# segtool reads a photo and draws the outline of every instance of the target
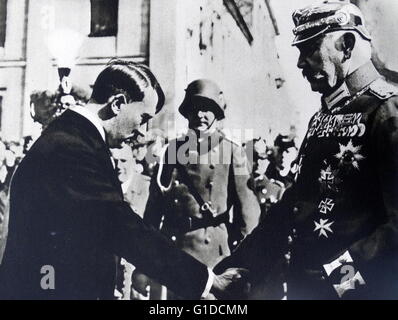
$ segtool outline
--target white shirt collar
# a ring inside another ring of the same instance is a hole
[[[79,114],[84,117],[94,125],[97,129],[101,136],[104,141],[105,142],[106,142],[105,131],[100,121],[92,112],[85,108],[77,105],[74,106],[69,109]]]
[[[121,186],[123,194],[126,194],[130,186],[132,181],[131,180],[133,179],[129,178],[128,180],[121,184]]]
[[[74,106],[69,108],[71,110],[79,114],[84,117],[94,125],[100,134],[104,142],[106,143],[106,138],[105,131],[100,121],[92,112],[85,108],[77,105]],[[111,163],[112,161],[113,168],[116,168],[115,162],[113,158],[114,157],[110,157]]]

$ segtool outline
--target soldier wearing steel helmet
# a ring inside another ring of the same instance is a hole
[[[221,90],[212,80],[200,79],[188,84],[185,97],[178,111],[188,120],[189,130],[185,136],[171,141],[161,159],[159,167],[150,187],[150,194],[144,216],[146,222],[161,229],[177,246],[211,268],[230,254],[230,247],[232,243],[230,229],[236,230],[239,235],[234,240],[240,240],[251,232],[259,224],[260,208],[252,188],[251,173],[244,149],[227,138],[219,129],[220,122],[225,116],[226,105]]]
[[[307,133],[299,152],[297,173],[293,185],[258,228],[245,240],[233,255],[222,262],[216,269],[220,270],[229,265],[239,265],[251,271],[253,284],[259,280],[258,275],[270,275],[278,262],[287,257],[289,268],[287,276],[287,297],[291,299],[359,299],[398,298],[398,89],[380,76],[371,61],[371,36],[365,25],[365,20],[359,8],[352,4],[339,2],[328,2],[298,10],[293,14],[295,39],[293,43],[300,51],[298,65],[313,90],[322,94],[321,107],[310,121]],[[262,291],[252,292],[253,297],[261,297]],[[269,239],[273,239],[275,246],[269,247]]]

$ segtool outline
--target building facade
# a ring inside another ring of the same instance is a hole
[[[31,120],[29,109],[29,97],[33,90],[55,90],[59,83],[57,71],[58,61],[56,56],[73,55],[72,51],[76,51],[77,58],[71,72],[72,82],[89,90],[99,72],[113,56],[148,63],[149,33],[149,0],[0,0],[0,72],[1,134],[4,139],[16,140],[25,135],[37,134],[39,130]],[[84,39],[79,48],[74,48],[77,40],[70,36],[77,35]]]
[[[275,38],[278,33],[278,26],[272,15],[272,10],[268,1],[260,0],[231,1],[221,0],[181,0],[169,1],[166,9],[162,0],[151,0],[150,64],[166,90],[168,99],[167,112],[162,116],[168,120],[160,119],[163,125],[167,122],[176,125],[176,132],[183,131],[186,126],[185,120],[176,111],[184,96],[187,84],[198,78],[210,78],[217,82],[223,91],[227,103],[226,118],[224,127],[232,131],[237,129],[252,130],[254,136],[274,136],[281,131],[286,132],[294,121],[295,116],[291,109],[291,105],[284,87],[285,78],[281,70],[275,43]],[[293,121],[283,121],[289,118]]]
[[[278,1],[266,0],[41,0],[0,0],[0,126],[1,136],[9,140],[16,140],[25,135],[38,134],[40,130],[31,119],[29,109],[29,97],[33,90],[55,90],[59,83],[57,69],[62,55],[76,56],[71,75],[73,83],[89,91],[97,74],[111,58],[115,57],[148,63],[159,79],[166,93],[166,109],[152,124],[167,131],[165,135],[172,136],[184,131],[186,123],[177,110],[184,96],[184,90],[189,82],[198,78],[210,78],[217,82],[224,92],[228,106],[224,123],[225,129],[247,129],[249,133],[243,133],[243,140],[250,139],[250,134],[265,137],[270,144],[278,133],[287,134],[293,124],[304,132],[307,121],[302,121],[303,106],[296,103],[295,85],[288,85],[293,73],[299,76],[293,60],[283,60],[286,43],[278,46],[278,39],[285,37],[285,22],[290,19],[291,11],[283,9]],[[72,31],[83,39],[80,47],[77,42],[66,30]],[[301,97],[311,93],[309,88],[303,86]],[[307,108],[309,114],[314,110],[312,106]]]

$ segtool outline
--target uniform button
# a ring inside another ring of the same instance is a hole
[[[179,203],[179,200],[178,199],[174,199],[174,203],[177,204]]]
[[[212,163],[211,165],[210,163],[209,168],[213,170],[214,168],[215,170],[215,167]]]
[[[261,198],[260,201],[261,204],[265,204],[266,203],[266,199],[265,198]]]
[[[171,239],[174,243],[176,241],[176,237],[174,236],[172,236]]]
[[[293,209],[293,211],[296,215],[299,211],[299,209],[296,205]]]
[[[175,186],[178,186],[180,184],[179,180],[175,180],[174,183]]]
[[[291,252],[287,252],[285,255],[285,258],[287,262],[289,262],[291,258]]]
[[[266,192],[268,192],[266,188],[263,188],[261,192],[263,193],[261,194],[265,194],[264,195],[268,193]]]

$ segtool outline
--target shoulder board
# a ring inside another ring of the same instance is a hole
[[[377,97],[382,100],[384,100],[388,99],[393,96],[398,95],[398,88],[395,86],[382,79],[378,79],[374,81],[374,82],[370,84],[369,89],[370,92]]]

